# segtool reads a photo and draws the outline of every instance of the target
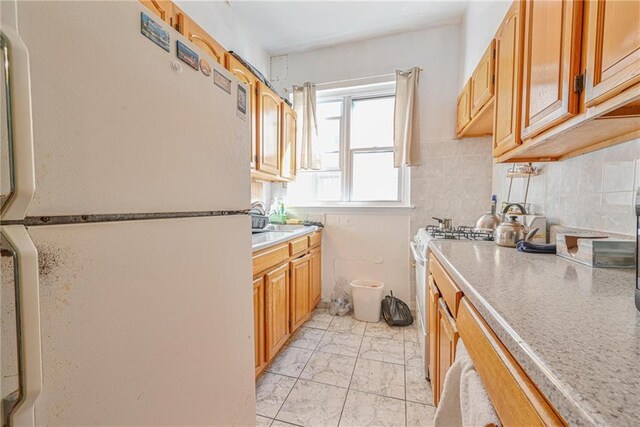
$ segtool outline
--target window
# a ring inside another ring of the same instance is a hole
[[[393,167],[393,126],[395,81],[377,84],[317,91],[318,144],[322,169],[318,171],[298,171],[296,181],[289,184],[287,199],[289,204],[299,206],[336,203],[341,204],[365,204],[400,205],[405,204],[405,169]]]

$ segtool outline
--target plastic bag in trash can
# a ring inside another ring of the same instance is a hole
[[[391,295],[386,296],[381,303],[381,307],[382,315],[389,326],[407,326],[413,323],[413,317],[407,304],[399,299],[394,297],[391,291]]]
[[[329,310],[330,315],[336,315],[343,316],[349,313],[353,308],[353,304],[350,295],[344,290],[343,283],[346,283],[346,279],[342,278],[339,278],[336,283],[332,292],[330,305]]]

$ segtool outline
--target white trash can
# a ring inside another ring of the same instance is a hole
[[[352,281],[350,285],[352,290],[354,309],[354,316],[358,321],[374,322],[378,322],[380,318],[382,295],[385,284],[379,281],[357,279]]]

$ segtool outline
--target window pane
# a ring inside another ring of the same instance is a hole
[[[316,112],[318,121],[320,121],[329,117],[338,117],[342,115],[342,101],[332,101],[330,102],[320,102],[317,104],[317,108]]]
[[[329,119],[327,120],[320,120],[318,123],[318,146],[321,153],[326,152],[338,152],[340,147],[340,119]]]
[[[392,201],[399,200],[398,193],[398,189],[399,169],[394,168],[393,163],[393,152],[353,152],[353,159],[352,182],[352,201]]]
[[[316,193],[316,200],[321,201],[337,201],[341,200],[341,172],[317,172],[316,175],[317,182]]]
[[[288,184],[287,189],[287,203],[301,203],[313,201],[315,199],[314,195],[314,174],[309,172],[302,172],[298,171],[295,181]]]
[[[339,156],[338,152],[332,153],[320,153],[321,163],[321,167],[325,170],[329,170],[340,169]]]
[[[358,100],[353,101],[351,125],[351,148],[391,147],[393,143],[394,97],[375,98]]]

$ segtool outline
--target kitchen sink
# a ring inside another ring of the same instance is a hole
[[[305,228],[306,227],[302,225],[278,224],[268,224],[265,228],[261,229],[252,229],[252,234],[263,233],[273,232],[284,233],[292,233]]]

